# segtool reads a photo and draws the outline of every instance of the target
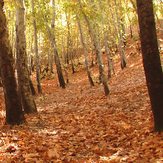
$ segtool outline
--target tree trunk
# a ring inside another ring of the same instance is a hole
[[[49,74],[51,76],[53,72],[54,74],[53,69],[53,59],[54,61],[53,57],[54,58],[52,54],[51,55],[51,50],[49,50],[48,53],[48,60]]]
[[[29,80],[30,86],[30,87],[32,95],[36,95],[36,93],[32,80],[31,79]]]
[[[121,28],[121,24],[119,18],[120,20],[118,12],[118,6],[119,6],[117,2],[117,0],[114,0],[115,6],[116,21],[118,32],[118,46],[120,55],[121,65],[121,69],[124,69],[125,68],[127,63],[126,64],[125,50],[124,51],[123,37]]]
[[[49,24],[45,24],[47,25],[47,27],[49,38],[51,42],[51,44],[54,50],[54,54],[56,66],[58,78],[60,86],[60,87],[65,88],[66,86],[62,71],[61,63],[60,60],[57,48],[56,43],[55,37],[52,33],[48,25]],[[53,11],[53,15],[52,19],[51,28],[54,32],[55,30],[55,15],[56,17],[55,8],[55,0],[52,0]]]
[[[51,45],[54,51],[54,58],[56,66],[57,72],[59,83],[62,88],[65,88],[66,86],[63,75],[62,70],[61,64],[57,48],[56,43],[55,37],[53,33],[51,32],[54,31],[55,31],[55,0],[52,0],[53,14],[51,25],[51,29],[49,26],[47,21],[45,17],[46,16],[42,14],[43,17],[45,22],[46,22],[46,28],[50,42],[51,42]]]
[[[110,55],[110,52],[108,43],[108,39],[107,30],[104,26],[105,22],[104,17],[105,19],[105,14],[101,5],[101,4],[100,0],[98,4],[99,5],[100,11],[102,14],[103,15],[102,22],[103,25],[102,26],[104,34],[104,41],[105,51],[107,58],[108,70],[108,74],[107,72],[108,79],[110,79],[112,74],[113,68],[114,70],[112,62]],[[110,25],[109,26],[110,28]]]
[[[155,131],[163,131],[163,73],[161,67],[161,63],[159,53],[157,40],[155,23],[153,11],[153,7],[152,0],[137,0],[137,7],[139,23],[140,31],[141,46],[142,50],[143,58],[143,63],[145,72],[146,80],[147,85],[151,103],[151,105],[154,117],[154,125]]]
[[[95,48],[98,62],[99,69],[100,79],[104,87],[104,91],[106,96],[108,95],[110,91],[109,90],[109,89],[106,77],[104,71],[104,65],[102,59],[101,53],[101,49],[99,43],[97,39],[97,37],[95,33],[96,32],[91,25],[88,19],[88,18],[84,12],[82,7],[81,0],[78,0],[80,7],[82,13],[87,24],[91,38]]]
[[[112,72],[114,68],[113,69],[112,61],[110,57],[110,51],[108,45],[106,32],[104,31],[105,32],[104,35],[105,49],[106,55],[107,55],[108,69],[108,79],[110,79],[112,75]]]
[[[71,66],[73,75],[75,73],[75,69],[73,59],[72,44],[72,42],[70,30],[70,17],[69,13],[66,13],[67,28],[67,54],[70,58]]]
[[[40,63],[39,58],[38,47],[37,34],[37,30],[36,21],[34,9],[34,0],[31,0],[31,4],[33,17],[33,21],[34,35],[34,44],[35,48],[34,46],[35,51],[36,61],[36,77],[37,85],[38,93],[42,93],[42,91],[40,79]]]
[[[65,76],[65,81],[67,85],[69,82],[68,68],[68,66],[66,60],[66,54],[65,50],[66,52],[65,48],[66,49],[64,45],[64,37],[62,34],[62,60],[64,67],[63,65],[63,69]]]
[[[81,42],[84,50],[85,62],[86,69],[89,82],[91,86],[94,86],[94,84],[93,80],[91,76],[91,73],[89,67],[88,60],[87,56],[88,58],[88,52],[86,48],[86,45],[85,44],[83,35],[80,21],[78,16],[77,15],[77,20],[80,36]]]
[[[24,0],[17,0],[16,19],[16,38],[17,44],[16,42],[17,48],[16,46],[17,61],[17,65],[18,81],[19,91],[22,104],[25,113],[32,113],[37,112],[36,105],[31,92],[30,85],[30,79],[27,62],[26,44],[25,31],[25,13]]]
[[[13,125],[23,123],[25,120],[22,109],[21,104],[21,103],[18,96],[16,80],[15,78],[13,64],[14,63],[12,51],[11,47],[9,44],[9,38],[7,28],[6,19],[3,8],[4,3],[3,0],[0,0],[0,43],[0,67],[3,85],[5,101],[6,113],[6,123]]]

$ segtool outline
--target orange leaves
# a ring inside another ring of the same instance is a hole
[[[60,157],[59,151],[55,146],[53,149],[49,149],[47,153],[47,155],[50,160],[53,159],[59,159]]]
[[[13,128],[5,126],[1,134],[2,142],[0,139],[0,151],[5,148],[4,152],[0,154],[0,158],[4,163],[9,157],[11,161],[20,162],[36,162],[40,163],[53,161],[54,162],[90,163],[95,162],[108,162],[112,163],[125,162],[161,162],[163,157],[163,145],[162,134],[152,133],[152,121],[150,107],[142,68],[140,56],[135,56],[137,58],[130,57],[128,68],[127,68],[112,78],[110,82],[111,92],[110,97],[105,97],[102,92],[102,86],[96,86],[90,89],[86,74],[84,71],[78,72],[69,78],[71,82],[65,90],[60,89],[57,85],[55,80],[45,80],[43,84],[44,89],[46,89],[44,95],[36,99],[39,110],[39,115],[28,115],[26,118],[28,123],[22,126],[17,126]],[[13,142],[17,148],[15,152],[11,145]],[[10,147],[7,151],[13,151],[13,153],[7,152],[5,150]],[[97,72],[96,67],[93,71]]]
[[[12,153],[16,151],[17,150],[15,146],[11,145],[7,147],[6,152]]]

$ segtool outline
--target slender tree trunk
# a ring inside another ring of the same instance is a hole
[[[127,14],[126,12],[129,23],[130,35],[130,37],[132,40],[133,36],[132,24],[130,16],[130,11],[128,9],[129,3],[128,5],[128,0],[126,0],[125,4],[126,2],[126,6]]]
[[[49,40],[51,41],[51,45],[54,51],[54,57],[56,58],[54,58],[56,66],[57,73],[58,77],[58,82],[59,80],[60,87],[65,88],[66,86],[63,75],[62,70],[62,69],[59,56],[58,51],[56,47],[55,39],[51,31],[49,26],[46,24],[46,26],[48,33]]]
[[[141,48],[142,48],[143,62],[145,73],[147,85],[151,103],[153,113],[154,117],[154,125],[155,131],[163,131],[163,73],[161,67],[160,55],[159,54],[157,39],[155,21],[154,19],[153,8],[152,0],[137,0],[137,7],[139,23],[140,30]]]
[[[137,18],[137,8],[136,1],[134,0],[130,0],[130,4],[131,3],[135,13],[136,21],[138,21]],[[139,26],[137,24],[137,31],[139,34]]]
[[[86,15],[83,10],[81,2],[81,0],[78,0],[80,7],[82,13],[87,24],[91,38],[95,48],[98,62],[99,69],[100,79],[104,87],[105,96],[106,95],[108,95],[110,91],[109,90],[109,89],[106,77],[104,71],[104,65],[102,59],[101,53],[101,49],[95,33],[95,29],[94,31]]]
[[[55,37],[54,34],[52,34],[51,30],[53,31],[55,31],[55,15],[56,17],[55,8],[55,0],[52,0],[53,12],[52,22],[51,25],[51,29],[49,28],[48,24],[46,24],[48,32],[49,38],[51,42],[51,44],[54,50],[54,54],[56,66],[58,78],[60,86],[60,87],[65,88],[66,86],[65,81],[63,75],[61,64],[57,48],[56,43]]]
[[[73,75],[75,73],[75,69],[73,60],[73,56],[72,53],[73,55],[72,48],[72,42],[70,30],[70,17],[69,13],[66,13],[67,28],[67,53],[70,59],[72,71]]]
[[[63,69],[65,76],[65,81],[67,85],[69,82],[69,77],[68,70],[68,66],[66,58],[66,50],[64,49],[66,49],[64,45],[64,38],[63,37],[65,36],[62,36],[62,59],[63,65]]]
[[[70,57],[71,62],[72,74],[76,73],[75,72],[75,69],[73,57],[73,52],[71,50]]]
[[[105,30],[104,33],[105,31],[104,35],[105,49],[106,55],[107,55],[108,69],[108,79],[110,79],[112,75],[112,72],[114,68],[113,69],[112,61],[110,57],[110,51],[108,45],[107,38]]]
[[[88,59],[88,52],[85,44],[83,35],[82,30],[81,24],[78,16],[77,15],[77,20],[80,36],[81,42],[84,50],[85,62],[86,69],[89,82],[91,86],[94,86],[94,84],[93,80],[91,76],[91,72],[89,68]]]
[[[51,77],[52,73],[54,73],[53,70],[53,64],[54,58],[52,54],[51,55],[51,50],[49,50],[48,53],[48,63],[50,74]]]
[[[69,64],[69,54],[67,52],[65,55],[65,62],[68,66]]]
[[[4,92],[5,101],[6,113],[6,123],[13,125],[23,123],[25,120],[22,109],[17,90],[17,86],[15,77],[14,72],[13,63],[14,63],[12,51],[9,41],[9,38],[7,28],[6,19],[3,8],[4,4],[3,0],[0,0],[0,43],[0,67],[2,80]]]
[[[91,67],[95,66],[94,65],[94,50],[92,50],[91,53]]]
[[[35,51],[36,61],[36,77],[37,85],[38,93],[42,93],[42,91],[40,79],[40,60],[39,62],[40,58],[39,60],[38,45],[38,40],[36,39],[38,39],[37,35],[37,31],[36,20],[34,10],[34,0],[31,0],[31,4],[33,16],[33,21],[34,35],[34,44],[35,48],[34,46]]]
[[[119,21],[118,6],[120,5],[117,4],[117,0],[114,0],[115,6],[115,11],[117,23],[118,33],[118,42],[119,46],[118,44],[120,54],[121,64],[121,68],[124,69],[125,68],[127,63],[126,62],[125,52],[124,49],[123,38],[121,28],[120,19]]]
[[[37,112],[36,105],[31,92],[30,85],[30,79],[27,62],[26,44],[25,31],[25,13],[24,0],[17,0],[16,19],[16,37],[17,45],[16,49],[17,59],[17,65],[18,79],[18,83],[20,95],[21,100],[23,108],[25,112],[26,113],[30,113]]]
[[[131,21],[129,19],[130,25],[129,24],[130,33],[130,37],[132,40],[133,36],[133,33]]]
[[[113,8],[111,2],[108,0],[108,6],[110,14],[110,18],[108,23],[109,27],[109,30],[112,31],[112,36],[115,37],[111,40],[113,43],[112,42],[113,46],[117,46],[117,44],[116,40],[118,37],[117,38],[118,31],[117,27],[118,28],[116,24],[117,24],[115,14],[113,10],[115,9]]]
[[[36,95],[36,93],[32,80],[31,79],[29,80],[30,86],[30,87],[32,95]]]
[[[99,4],[100,11],[103,15],[102,22],[103,26],[102,26],[104,33],[104,38],[105,52],[107,57],[108,69],[108,75],[107,73],[108,79],[110,79],[112,74],[113,68],[112,62],[110,56],[110,52],[108,42],[108,37],[106,28],[104,26],[105,21],[104,20],[105,14],[104,16],[102,5],[101,7],[101,3],[99,0],[98,6]]]

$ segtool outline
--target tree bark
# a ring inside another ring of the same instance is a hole
[[[53,14],[52,21],[51,25],[51,29],[49,27],[48,24],[46,24],[48,32],[49,38],[51,42],[51,44],[54,50],[55,63],[56,65],[57,73],[60,86],[60,87],[65,88],[66,86],[65,81],[63,76],[61,64],[58,52],[56,44],[55,36],[54,36],[51,31],[52,28],[53,32],[55,29],[55,14],[56,16],[55,9],[55,0],[52,0]]]
[[[2,80],[4,92],[5,101],[6,113],[6,123],[11,125],[20,124],[24,122],[25,120],[22,109],[20,100],[19,99],[17,89],[16,78],[15,78],[13,65],[14,63],[12,51],[9,41],[9,38],[7,29],[6,18],[4,13],[3,10],[4,3],[3,0],[0,0],[0,43],[0,67]]]
[[[104,27],[105,22],[104,17],[105,19],[105,14],[101,5],[101,4],[100,0],[98,4],[99,5],[100,11],[101,12],[103,16],[102,21],[102,25],[103,23],[102,27],[104,35],[104,41],[105,51],[107,58],[108,70],[108,74],[107,72],[108,79],[110,79],[112,75],[112,72],[114,68],[113,67],[112,61],[110,55],[110,51],[108,43],[108,36],[106,27]]]
[[[82,30],[81,24],[79,18],[77,14],[76,18],[77,16],[77,20],[80,36],[81,41],[84,51],[85,61],[85,65],[86,69],[89,82],[91,86],[94,86],[94,84],[93,80],[91,76],[91,72],[89,68],[88,59],[88,52],[85,44],[83,35]]]
[[[122,28],[121,25],[119,18],[120,20],[120,17],[118,13],[118,9],[119,3],[118,5],[117,0],[114,0],[115,6],[116,21],[118,34],[118,46],[120,54],[121,65],[121,69],[124,69],[125,68],[127,63],[126,60],[125,51],[123,41],[122,29],[121,31]]]
[[[92,29],[94,28],[92,27],[87,16],[84,12],[82,6],[81,0],[78,0],[80,7],[82,13],[87,24],[91,38],[95,48],[98,62],[99,69],[100,79],[104,87],[104,91],[106,96],[109,95],[110,92],[107,81],[104,71],[104,65],[102,59],[101,53],[101,49],[96,35],[95,32],[97,31]]]
[[[20,96],[20,97],[24,111],[26,112],[24,113],[32,113],[37,112],[36,105],[31,92],[30,83],[30,79],[27,62],[26,44],[25,31],[25,13],[24,0],[17,0],[16,19],[16,38],[17,44],[16,42],[17,48],[16,46],[17,61],[17,65],[18,81],[18,85]]]
[[[31,0],[31,4],[33,17],[33,21],[34,35],[34,44],[35,48],[34,46],[35,51],[36,61],[36,77],[37,85],[38,93],[42,93],[42,89],[40,79],[40,63],[39,58],[38,47],[37,32],[36,20],[34,10],[34,0]]]
[[[160,55],[159,54],[157,39],[155,23],[153,11],[153,7],[152,0],[137,0],[137,7],[139,23],[140,31],[140,35],[142,52],[143,60],[143,64],[145,72],[146,80],[147,85],[151,103],[154,119],[154,125],[155,131],[163,131],[163,73],[161,67]]]
[[[72,42],[70,30],[70,17],[69,13],[66,13],[67,28],[67,54],[69,57],[71,63],[72,73],[74,74],[75,73],[75,69],[74,65],[73,58],[72,45],[73,47]]]
[[[50,77],[54,72],[53,71],[53,59],[54,61],[53,57],[54,58],[52,54],[50,49],[49,48],[48,55],[48,61],[49,73]]]

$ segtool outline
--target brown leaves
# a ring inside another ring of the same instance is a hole
[[[60,149],[56,147],[52,148],[54,149],[50,149],[47,151],[47,155],[49,159],[59,159],[60,157],[59,151]]]
[[[16,151],[17,150],[15,146],[11,145],[7,147],[6,152],[12,153]]]
[[[55,80],[44,80],[43,84],[45,95],[37,98],[37,103],[39,110],[39,115],[30,115],[26,116],[28,123],[22,126],[17,126],[13,128],[4,127],[3,134],[1,132],[2,141],[2,145],[0,140],[0,150],[4,147],[4,152],[0,154],[0,159],[4,161],[8,158],[13,161],[18,162],[36,162],[40,163],[53,161],[54,162],[75,162],[79,163],[100,162],[108,162],[112,163],[125,162],[159,162],[163,156],[163,139],[161,134],[152,133],[152,120],[149,102],[141,61],[139,56],[134,55],[129,62],[128,68],[122,71],[119,71],[117,76],[113,76],[110,82],[111,88],[111,93],[110,97],[104,97],[102,90],[102,86],[96,86],[90,89],[85,72],[81,71],[73,75],[70,81],[72,81],[65,90],[58,88]],[[15,152],[11,145],[13,142],[17,148]],[[97,68],[95,67],[93,71],[97,74]],[[12,151],[16,154],[12,157]],[[5,150],[9,147],[10,147],[6,152]]]

